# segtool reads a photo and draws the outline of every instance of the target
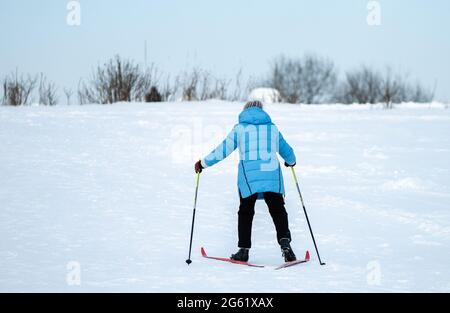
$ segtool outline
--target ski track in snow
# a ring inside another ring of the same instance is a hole
[[[236,191],[237,153],[201,175],[192,264],[189,268],[184,262],[187,255],[195,182],[192,163],[219,143],[236,122],[243,104],[217,101],[199,103],[137,104],[96,105],[77,107],[0,107],[0,205],[0,291],[123,292],[264,292],[348,291],[359,292],[450,291],[450,136],[450,111],[437,105],[403,105],[391,111],[371,106],[299,106],[280,104],[266,106],[268,111],[296,152],[298,159],[297,173],[321,254],[327,266],[319,267],[290,171],[284,170],[286,200],[293,236],[293,247],[300,257],[307,248],[311,251],[312,262],[279,271],[272,270],[282,262],[271,220],[264,203],[258,201],[253,232],[252,263],[270,266],[262,269],[244,267],[200,258],[200,247],[204,246],[210,256],[226,257],[236,250],[238,197]],[[81,270],[81,286],[70,286],[66,282],[69,262],[78,262]],[[373,280],[374,265],[378,279]]]

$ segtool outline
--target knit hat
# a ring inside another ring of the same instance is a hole
[[[246,103],[244,107],[244,110],[251,108],[256,108],[263,109],[263,105],[261,101],[250,101]]]

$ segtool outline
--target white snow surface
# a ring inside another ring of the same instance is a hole
[[[268,265],[263,269],[244,267],[200,258],[200,247],[204,245],[209,255],[225,257],[236,251],[238,196],[236,188],[237,154],[201,174],[193,250],[193,265],[186,266],[195,186],[193,163],[219,143],[236,122],[243,104],[218,101],[207,102],[39,107],[0,107],[0,291],[70,292],[387,292],[450,291],[450,110],[439,104],[403,104],[392,110],[383,110],[380,106],[306,105],[273,104],[267,106],[267,110],[298,156],[297,172],[312,225],[325,266],[319,265],[290,172],[285,169],[286,201],[295,252],[301,257],[308,248],[313,259],[310,263],[278,271],[272,269],[282,262],[273,225],[264,202],[257,202],[253,233],[252,263]],[[80,286],[72,283],[79,267]]]

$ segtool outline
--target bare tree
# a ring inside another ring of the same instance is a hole
[[[25,105],[29,105],[31,100],[31,96],[36,86],[37,82],[37,77],[33,77],[29,75],[25,76],[23,75],[19,75],[17,69],[16,72],[11,74],[3,79],[3,95],[2,104],[5,105],[16,106]]]
[[[291,103],[322,103],[331,99],[336,85],[337,78],[336,69],[334,63],[328,59],[322,58],[312,54],[296,59],[290,59],[283,56],[279,57],[273,61],[268,80],[268,85],[273,88],[279,91],[284,101]]]

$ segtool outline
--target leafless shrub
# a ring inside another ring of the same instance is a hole
[[[201,101],[211,99],[227,99],[229,86],[231,81],[226,79],[217,78],[207,71],[195,68],[190,71],[186,71],[177,77],[174,84],[181,87],[182,100],[187,101]]]
[[[405,101],[415,102],[420,103],[427,103],[432,102],[434,98],[435,90],[429,89],[423,86],[420,82],[416,82],[416,83],[408,85],[406,89],[406,93],[404,97]]]
[[[281,56],[273,62],[270,72],[268,81],[268,85],[273,88],[278,90],[282,96],[283,100],[289,103],[299,103],[301,98],[301,78],[303,70],[301,62],[298,62],[298,60],[290,60],[283,56]]]
[[[89,82],[87,83],[82,82],[79,88],[79,95],[80,103],[94,103],[109,104],[119,102],[143,101],[152,86],[156,84],[156,70],[153,66],[143,72],[139,66],[130,60],[123,59],[117,56],[104,65],[99,66],[95,69]]]
[[[145,102],[161,102],[162,100],[162,96],[158,90],[156,86],[152,86],[149,93],[146,94],[145,98]]]
[[[68,88],[64,88],[63,91],[66,98],[66,103],[67,105],[71,105],[71,99],[73,95],[73,91],[72,90]]]
[[[182,100],[187,101],[194,101],[198,100],[198,83],[200,74],[198,69],[193,69],[190,73],[188,72],[184,72],[181,76],[181,78],[177,77],[176,82],[176,83],[180,82],[180,85],[182,89]]]
[[[239,69],[234,80],[234,88],[232,92],[228,97],[229,100],[232,101],[237,101],[242,100],[242,77],[242,73],[243,73],[242,69]]]
[[[87,92],[84,89],[83,82],[81,78],[78,83],[77,93],[79,105],[81,105],[89,103],[88,99],[86,95]],[[95,102],[90,102],[93,103]]]
[[[337,77],[335,66],[333,62],[327,59],[324,59],[314,55],[309,55],[304,58],[303,62],[303,85],[302,83],[303,91],[303,98],[305,99],[304,103],[310,104],[311,103],[322,103],[329,100],[335,88]]]
[[[31,100],[31,96],[36,86],[37,82],[37,77],[33,77],[29,75],[26,76],[17,74],[19,73],[17,71],[4,78],[3,83],[3,95],[2,104],[5,105],[16,106],[25,105],[29,105]]]
[[[153,64],[149,67],[147,67],[147,69],[141,73],[141,76],[139,80],[138,78],[136,89],[136,101],[144,101],[147,95],[151,92],[154,87],[158,90],[158,86],[160,78],[160,75],[155,65]]]
[[[284,101],[291,103],[322,103],[328,101],[333,94],[336,83],[337,76],[335,67],[333,61],[310,54],[306,55],[302,58],[288,58],[283,56],[279,57],[273,61],[267,82],[267,85],[279,91]]]
[[[227,99],[227,92],[230,81],[213,77],[209,72],[203,72],[201,79],[200,89],[201,91],[200,100],[217,99]]]
[[[356,103],[365,104],[384,103],[386,108],[392,108],[393,103],[398,103],[410,101],[415,102],[428,102],[432,100],[434,96],[434,92],[428,90],[419,83],[414,84],[408,83],[408,75],[393,71],[391,67],[387,67],[383,73],[366,66],[362,66],[360,69],[354,70],[346,73],[346,76],[336,96],[336,101],[344,103]]]
[[[230,81],[230,85],[234,85],[234,87],[230,89],[228,94],[225,100],[236,101],[244,101],[248,100],[248,96],[253,89],[263,86],[267,83],[265,81],[257,80],[252,77],[248,77],[245,81],[242,69],[240,69],[237,73],[234,79]]]
[[[39,104],[42,105],[47,105],[52,106],[57,104],[58,100],[57,93],[57,89],[54,83],[48,81],[46,77],[41,73],[40,75],[38,92],[39,94]]]
[[[407,76],[396,73],[393,72],[392,68],[387,67],[385,72],[383,76],[382,87],[382,101],[388,109],[392,108],[393,103],[398,103],[406,101],[413,98],[413,95],[408,95],[411,90],[407,82]]]
[[[160,88],[162,97],[162,101],[171,101],[175,100],[175,96],[177,95],[179,88],[178,80],[176,78],[175,83],[172,83],[170,75],[167,75],[167,76],[164,82],[161,86]]]
[[[352,103],[358,103],[362,104],[369,103],[376,103],[381,101],[381,93],[383,81],[382,77],[380,73],[366,66],[363,66],[359,69],[347,72],[343,82],[336,97],[339,102],[351,104]]]

